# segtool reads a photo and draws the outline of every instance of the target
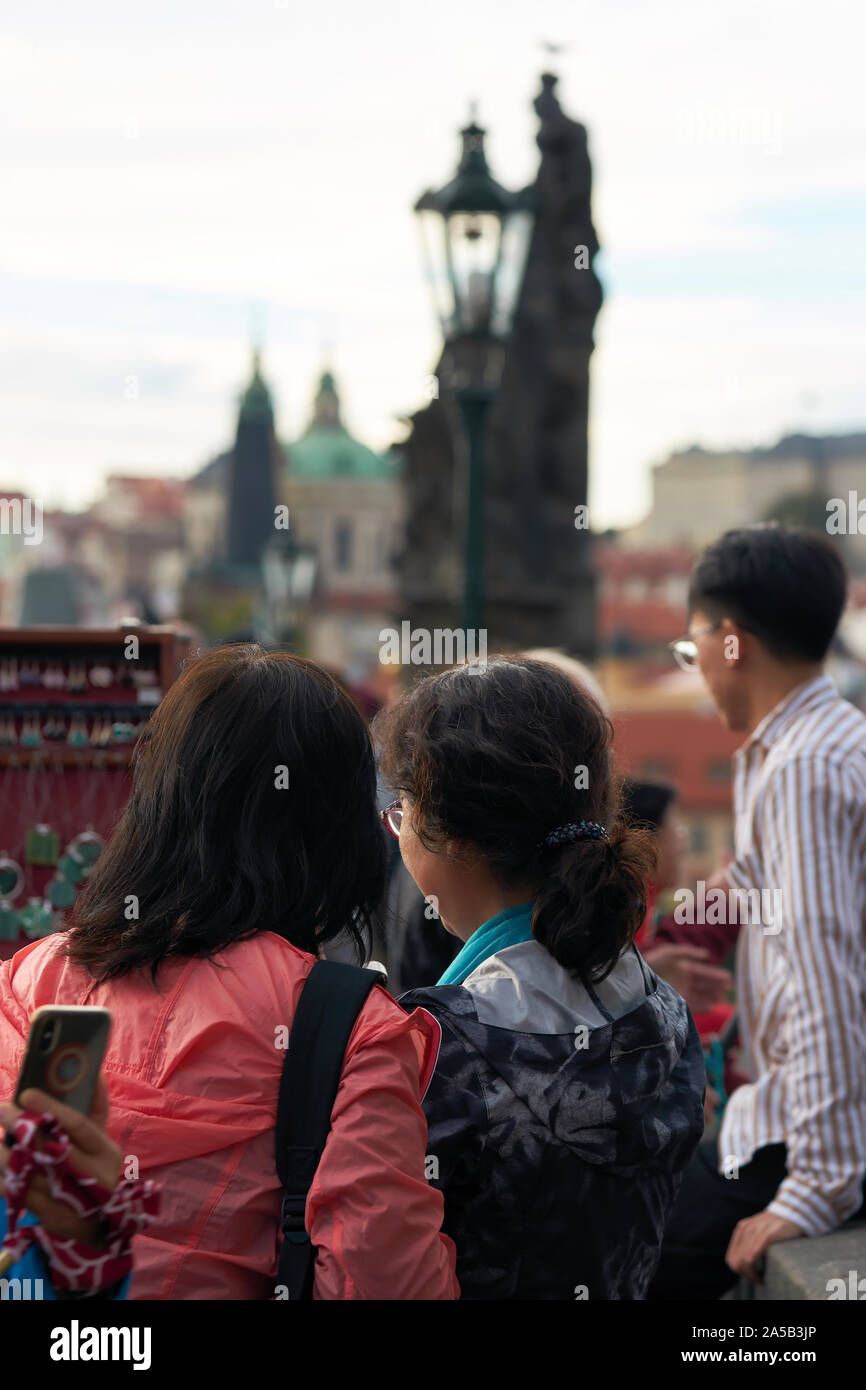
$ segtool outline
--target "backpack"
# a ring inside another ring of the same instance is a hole
[[[278,1262],[277,1285],[287,1289],[289,1300],[311,1300],[315,1252],[305,1226],[305,1202],[330,1130],[331,1113],[339,1084],[346,1046],[365,1000],[375,984],[385,984],[386,977],[376,969],[364,969],[338,961],[319,961],[314,965],[304,986],[292,1026],[280,1084],[276,1129],[276,1167],[284,1193],[279,1221],[283,1239]]]

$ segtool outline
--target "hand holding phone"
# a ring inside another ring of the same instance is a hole
[[[109,1110],[108,1090],[101,1073],[97,1078],[92,1109],[89,1118],[41,1090],[27,1089],[21,1093],[20,1099],[28,1110],[54,1115],[71,1139],[68,1159],[73,1168],[82,1175],[92,1177],[111,1191],[116,1187],[123,1167],[123,1152],[109,1138],[105,1131]],[[45,1230],[63,1239],[74,1239],[90,1246],[98,1242],[100,1222],[80,1220],[70,1207],[53,1199],[46,1178],[38,1176],[32,1180],[27,1193],[27,1206]],[[0,1125],[10,1132],[22,1111],[16,1104],[0,1104]],[[9,1133],[0,1147],[0,1196],[6,1196],[3,1177],[10,1155],[9,1140]]]
[[[55,1117],[70,1139],[67,1160],[73,1172],[94,1179],[111,1192],[116,1188],[123,1166],[123,1154],[105,1133],[109,1110],[108,1090],[100,1071],[111,1022],[110,1012],[102,1008],[49,1006],[38,1009],[32,1018],[27,1047],[13,1102],[0,1105],[0,1123],[7,1132],[0,1146],[0,1196],[6,1197],[4,1176],[14,1141],[12,1131],[23,1109]],[[52,1197],[48,1180],[39,1174],[30,1180],[26,1195],[27,1206],[45,1231],[64,1240],[73,1240],[88,1246],[101,1246],[103,1221],[79,1217],[73,1207]],[[3,1271],[4,1255],[0,1255],[0,1275]]]

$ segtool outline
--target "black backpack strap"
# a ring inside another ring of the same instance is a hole
[[[280,1086],[276,1128],[276,1167],[284,1192],[281,1215],[282,1244],[278,1264],[277,1284],[286,1287],[290,1300],[311,1299],[315,1253],[305,1226],[305,1202],[330,1130],[331,1113],[339,1084],[346,1046],[362,1006],[374,984],[385,982],[381,973],[334,961],[316,961],[305,983],[292,1025]]]

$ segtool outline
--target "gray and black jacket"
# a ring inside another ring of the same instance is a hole
[[[464,1299],[642,1299],[656,1267],[665,1223],[687,1163],[703,1132],[704,1059],[696,1028],[683,998],[652,972],[634,947],[627,948],[608,978],[591,988],[573,978],[534,940],[503,950],[486,961],[461,984],[413,990],[399,1000],[405,1008],[423,1007],[437,1018],[442,1028],[441,1050],[423,1104],[429,1128],[427,1172],[446,1200],[443,1230],[456,1242],[458,1277]]]

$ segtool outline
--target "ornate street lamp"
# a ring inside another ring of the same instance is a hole
[[[534,218],[534,197],[530,188],[514,194],[492,179],[484,151],[485,130],[476,123],[473,110],[468,127],[462,130],[463,150],[456,176],[439,191],[428,190],[416,203],[429,278],[445,344],[454,368],[450,382],[461,410],[468,438],[468,468],[463,619],[466,630],[482,627],[484,603],[484,438],[489,405],[497,391],[523,277]]]
[[[299,614],[310,602],[316,578],[317,561],[315,552],[311,547],[299,544],[290,531],[276,533],[264,546],[261,556],[261,564],[264,587],[264,610],[260,624],[262,640],[269,644],[291,641],[297,637]]]

